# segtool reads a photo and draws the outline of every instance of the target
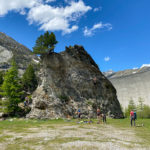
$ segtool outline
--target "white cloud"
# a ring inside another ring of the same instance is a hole
[[[41,0],[0,0],[0,16],[4,16],[5,15],[10,11],[14,11],[22,13],[26,11],[23,10],[26,8],[31,8],[41,3],[43,1]]]
[[[111,58],[108,56],[104,58],[104,61],[108,62],[108,60],[109,62]]]
[[[23,15],[27,14],[27,19],[31,25],[32,24],[34,23],[39,25],[39,29],[41,30],[48,31],[46,30],[53,31],[62,31],[63,35],[64,34],[70,33],[78,29],[78,27],[76,23],[76,21],[88,11],[92,9],[90,6],[86,6],[84,2],[82,0],[76,1],[67,1],[67,6],[51,6],[49,3],[57,0],[0,0],[0,16],[4,16],[5,15],[10,11],[14,11],[18,12]]]
[[[45,0],[46,3],[48,3],[56,1],[57,0]]]
[[[85,5],[83,1],[79,0],[81,1],[76,2],[72,1],[68,6],[64,7],[53,7],[49,5],[44,4],[31,8],[28,15],[28,19],[30,22],[30,24],[34,23],[38,23],[40,25],[40,29],[45,31],[47,30],[56,31],[60,30],[64,32],[62,33],[65,34],[70,33],[78,29],[78,26],[76,25],[71,25],[73,21],[78,21],[76,20],[88,11],[91,10],[91,7]]]
[[[25,15],[26,13],[25,9],[22,9],[20,12],[21,15]]]
[[[99,29],[105,29],[109,30],[107,31],[112,30],[112,25],[109,23],[104,24],[101,22],[99,23],[98,23],[94,25],[93,26],[92,28],[88,29],[87,26],[85,27],[83,32],[84,34],[84,36],[93,36],[96,30]]]
[[[98,7],[93,9],[94,12],[101,11],[102,9],[102,7]]]

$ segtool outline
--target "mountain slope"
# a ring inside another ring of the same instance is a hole
[[[27,64],[33,63],[37,63],[34,61],[38,61],[38,58],[34,55],[32,53],[28,48],[17,42],[13,39],[5,34],[1,32],[0,33],[0,70],[4,70],[9,68],[10,66],[10,65],[12,58],[15,59],[15,60],[19,67],[19,69],[23,70],[29,65]]]

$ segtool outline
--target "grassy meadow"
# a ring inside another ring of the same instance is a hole
[[[88,150],[98,150],[96,149],[105,150],[116,150],[123,149],[121,150],[136,149],[143,149],[148,150],[150,147],[150,119],[138,119],[136,123],[138,127],[130,127],[130,119],[108,119],[106,124],[97,124],[97,120],[91,120],[94,122],[90,124],[86,123],[78,123],[78,120],[73,120],[69,121],[60,119],[56,120],[34,120],[11,118],[0,122],[0,144],[1,150],[60,150],[73,150],[79,149]],[[144,126],[140,125],[144,124]]]

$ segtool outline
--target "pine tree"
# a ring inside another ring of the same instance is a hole
[[[35,72],[33,66],[30,64],[27,68],[24,74],[23,73],[22,81],[24,89],[29,92],[33,92],[36,88],[38,84],[36,74],[35,76]]]
[[[136,109],[135,103],[134,102],[132,98],[129,102],[128,109],[130,111]]]
[[[130,100],[127,108],[125,108],[125,115],[126,117],[130,115],[130,111],[133,110],[137,109],[136,108],[136,106],[132,98]]]
[[[138,111],[143,111],[144,107],[144,100],[140,97],[139,96],[138,103],[139,103],[138,106]]]
[[[49,33],[48,31],[43,34],[45,35],[41,35],[41,36],[37,38],[35,46],[33,48],[33,53],[41,55],[45,54],[49,54],[54,51],[55,46],[58,42],[56,39],[55,34],[53,32]]]
[[[138,116],[141,118],[143,118],[144,104],[144,100],[140,97],[139,96],[138,103],[139,103],[137,107],[138,111]]]
[[[2,71],[0,71],[0,85],[2,85],[4,79],[3,78],[4,76],[4,72]]]
[[[19,110],[18,104],[21,102],[21,98],[20,98],[23,93],[21,91],[22,88],[21,87],[20,80],[18,76],[18,71],[15,61],[12,61],[12,66],[6,73],[4,77],[4,81],[1,88],[2,92],[2,94],[6,99],[3,104],[5,109],[5,112],[9,113],[11,115],[17,115],[17,114]]]

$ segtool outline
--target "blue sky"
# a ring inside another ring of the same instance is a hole
[[[102,71],[106,71],[111,69],[116,71],[138,67],[142,66],[142,64],[150,64],[150,10],[149,8],[150,4],[150,0],[71,0],[48,0],[26,0],[0,0],[0,31],[5,33],[26,46],[32,50],[33,45],[34,46],[36,38],[47,30],[55,32],[58,42],[59,42],[56,47],[56,52],[64,50],[66,45],[67,46],[76,44],[83,45],[88,52],[93,58],[99,66]]]

